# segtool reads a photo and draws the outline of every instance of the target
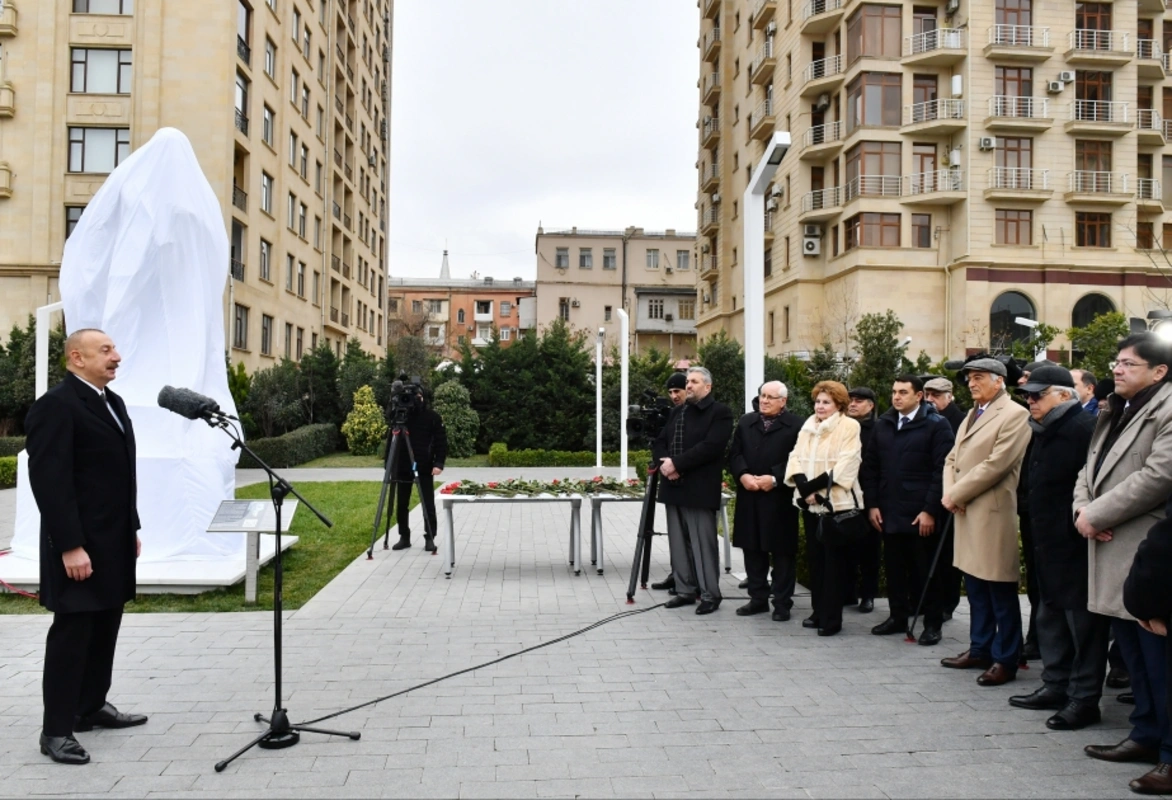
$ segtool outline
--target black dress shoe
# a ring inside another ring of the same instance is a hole
[[[769,605],[768,601],[763,601],[751,600],[750,602],[736,609],[736,615],[741,616],[749,616],[764,613],[769,611]]]
[[[719,608],[720,602],[718,601],[701,601],[697,607],[695,613],[698,615],[704,615],[713,613]]]
[[[738,585],[738,589],[747,589],[749,582],[747,578],[741,581]]]
[[[858,613],[872,613],[874,610],[874,600],[870,598],[863,598],[859,603],[857,609]]]
[[[425,536],[425,542],[424,549],[425,551],[434,553],[437,552],[437,546],[435,545],[434,536]]]
[[[39,741],[41,753],[47,755],[54,761],[58,763],[74,765],[86,764],[90,762],[90,756],[81,745],[73,736],[51,737],[41,734]]]
[[[1046,721],[1046,727],[1052,730],[1069,731],[1078,730],[1101,721],[1101,712],[1097,703],[1093,704],[1072,699],[1065,707]]]
[[[817,635],[822,636],[832,636],[838,634],[842,629],[842,624],[838,624],[827,627],[819,627],[817,631]]]
[[[1070,703],[1066,693],[1056,691],[1044,686],[1042,686],[1030,694],[1011,696],[1008,701],[1011,706],[1031,710],[1057,710],[1065,708]]]
[[[933,646],[939,644],[942,638],[942,632],[940,627],[936,626],[925,626],[918,640],[918,644],[922,646]]]
[[[1041,659],[1040,649],[1036,641],[1032,641],[1027,639],[1022,649],[1021,656],[1021,661],[1035,661]]]
[[[1125,668],[1115,667],[1111,667],[1108,672],[1105,683],[1108,688],[1115,689],[1121,689],[1130,688],[1130,678],[1129,674]]]
[[[129,714],[118,711],[113,705],[107,702],[102,708],[92,714],[79,717],[74,723],[74,732],[82,732],[91,731],[94,727],[111,728],[126,728],[145,724],[148,720],[147,715],[135,714]]]
[[[802,627],[807,628],[819,628],[819,619],[814,615],[812,615],[802,621]]]
[[[953,611],[943,611],[943,618],[945,621],[949,621],[953,619]]]
[[[651,584],[651,589],[660,591],[665,590],[670,590],[674,592],[675,586],[675,582],[674,575],[669,575],[664,580],[657,582]]]
[[[1084,747],[1085,754],[1096,759],[1120,763],[1125,762],[1144,762],[1157,764],[1159,760],[1158,748],[1145,746],[1127,737],[1116,745],[1088,745]]]
[[[1135,698],[1133,692],[1125,692],[1127,693],[1122,693],[1116,697],[1117,701],[1124,704],[1135,705]]]
[[[888,619],[872,628],[870,632],[874,635],[883,635],[906,634],[908,629],[907,619],[889,617]]]
[[[665,603],[665,608],[672,609],[695,604],[695,600],[691,597],[677,596]]]
[[[1133,792],[1141,794],[1164,795],[1172,794],[1172,764],[1162,762],[1157,764],[1155,768],[1139,778],[1131,781],[1129,787]]]
[[[411,547],[410,535],[405,536],[400,536],[399,540],[396,544],[392,545],[391,550],[397,551],[407,549]]]
[[[776,609],[772,612],[771,619],[776,622],[780,622],[789,621],[791,618],[791,614],[789,610],[785,609]]]

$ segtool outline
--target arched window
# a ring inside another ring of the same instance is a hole
[[[1077,301],[1072,312],[1071,325],[1075,327],[1085,327],[1098,316],[1117,311],[1114,303],[1107,297],[1101,294],[1093,293],[1084,296]]]
[[[998,296],[991,307],[989,324],[990,344],[994,351],[1008,351],[1015,341],[1027,342],[1032,331],[1028,327],[1015,323],[1015,318],[1021,317],[1033,320],[1037,319],[1033,304],[1024,294],[1014,291],[1007,291]]]
[[[458,309],[457,320],[460,325],[465,323],[465,309]]]

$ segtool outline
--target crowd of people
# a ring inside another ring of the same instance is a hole
[[[841,633],[845,606],[871,613],[880,589],[880,561],[885,569],[889,616],[870,630],[873,635],[910,635],[917,617],[924,621],[917,643],[936,646],[965,589],[970,615],[969,648],[940,662],[944,668],[978,671],[977,685],[1000,686],[1013,681],[1027,660],[1041,660],[1042,687],[1007,699],[1014,708],[1050,712],[1044,724],[1051,730],[1077,730],[1100,721],[1103,687],[1126,689],[1117,699],[1133,704],[1130,736],[1117,744],[1086,746],[1086,756],[1107,761],[1149,763],[1155,767],[1129,784],[1136,794],[1172,794],[1172,732],[1169,728],[1169,623],[1172,613],[1172,391],[1172,346],[1150,333],[1136,333],[1120,341],[1110,380],[1099,382],[1092,373],[1041,360],[1020,368],[1010,360],[983,356],[967,360],[958,374],[974,403],[967,412],[956,404],[949,378],[901,374],[892,382],[889,410],[878,416],[876,391],[826,379],[812,389],[814,413],[805,420],[787,410],[788,388],[777,380],[761,385],[752,411],[736,421],[731,409],[713,399],[710,372],[696,366],[668,382],[676,405],[651,450],[661,476],[660,500],[666,505],[672,574],[652,587],[674,592],[666,607],[696,606],[695,614],[713,614],[721,604],[715,521],[725,467],[736,481],[733,544],[743,551],[749,601],[735,611],[740,617],[768,613],[776,623],[791,620],[801,539],[804,535],[812,612],[801,624],[826,637]],[[1023,562],[1030,610],[1025,626],[1019,599]]]

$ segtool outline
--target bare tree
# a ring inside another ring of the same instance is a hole
[[[824,310],[819,326],[819,340],[828,342],[845,356],[849,353],[853,331],[859,319],[857,289],[848,285],[846,280],[841,279],[824,288],[823,298]]]

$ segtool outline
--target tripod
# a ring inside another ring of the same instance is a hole
[[[323,729],[290,723],[287,712],[282,703],[282,658],[283,554],[281,545],[282,525],[282,505],[285,497],[292,494],[328,528],[334,524],[313,506],[250,449],[236,431],[230,428],[227,415],[210,413],[204,418],[210,426],[223,430],[233,441],[232,450],[240,449],[252,457],[268,475],[271,496],[276,516],[274,568],[274,650],[275,698],[271,718],[254,713],[254,721],[267,723],[268,727],[261,735],[227,758],[215,764],[215,771],[222,772],[228,764],[256,745],[264,749],[283,749],[298,744],[302,731],[341,736],[356,740],[360,738],[360,732],[346,732]]]
[[[642,589],[647,589],[650,565],[652,537],[657,534],[654,530],[654,520],[659,478],[658,466],[653,460],[647,469],[648,478],[641,512],[635,552],[627,592],[627,604],[633,604],[638,577]]]
[[[413,483],[422,503],[424,497],[420,477],[417,471],[414,451],[410,441],[410,434],[406,427],[405,410],[402,414],[396,410],[389,436],[385,471],[373,525],[371,542],[367,552],[368,560],[372,560],[375,543],[378,537],[378,531],[385,505],[386,509],[386,522],[384,533],[383,550],[389,549],[389,535],[395,508],[396,491],[389,491],[391,484],[399,484],[405,482],[397,477],[401,446],[405,446],[411,462],[412,479],[408,482]],[[423,511],[425,536],[435,537],[436,529],[435,520],[431,518],[425,503]]]

